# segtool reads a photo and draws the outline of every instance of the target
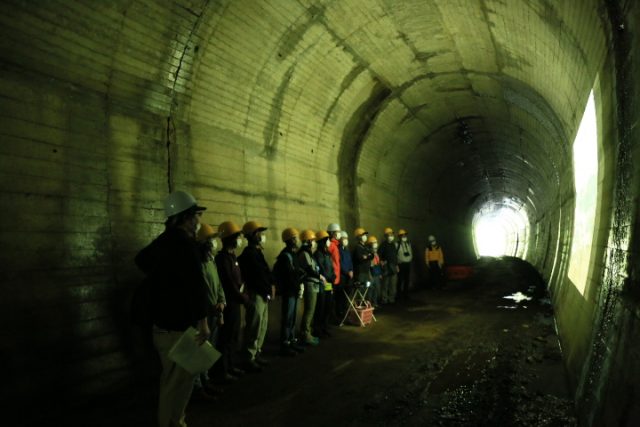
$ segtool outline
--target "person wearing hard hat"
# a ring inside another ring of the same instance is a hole
[[[255,221],[248,221],[242,228],[243,235],[247,240],[248,244],[239,257],[238,261],[244,282],[245,290],[249,298],[249,302],[246,306],[244,336],[242,354],[244,360],[243,369],[250,372],[261,372],[263,367],[268,363],[261,354],[268,326],[268,305],[275,292],[273,276],[263,254],[263,246],[266,241],[266,227]]]
[[[327,231],[330,236],[330,240],[329,253],[331,258],[334,271],[333,292],[331,296],[331,304],[336,306],[331,308],[332,311],[339,309],[338,304],[334,304],[334,296],[338,298],[342,297],[335,294],[341,295],[343,292],[338,292],[338,288],[342,285],[340,270],[340,243],[341,229],[339,224],[335,223],[330,223],[327,228]]]
[[[352,256],[349,247],[348,233],[345,231],[341,231],[339,252],[340,256],[340,282],[343,289],[348,288],[352,281],[354,276]],[[345,292],[339,292],[334,296],[337,318],[342,319],[348,307],[348,301]]]
[[[395,238],[393,229],[387,226],[384,230],[384,240],[380,245],[379,252],[383,274],[382,278],[382,282],[379,295],[379,301],[382,305],[396,302],[397,275],[399,270],[398,265],[397,253],[398,249],[394,243]]]
[[[301,249],[298,253],[298,258],[301,268],[305,271],[304,282],[304,305],[301,326],[301,344],[315,346],[319,344],[319,338],[312,335],[312,322],[316,306],[320,286],[324,286],[326,280],[320,273],[318,265],[312,255],[316,248],[316,233],[312,230],[305,230],[300,234],[301,245]]]
[[[316,233],[317,250],[313,254],[319,269],[321,276],[325,279],[324,286],[320,287],[317,297],[316,308],[313,321],[313,327],[314,335],[322,338],[330,336],[329,327],[329,321],[333,309],[332,304],[333,284],[335,280],[335,272],[329,250],[331,244],[329,232],[321,230]]]
[[[341,276],[340,281],[347,284],[352,280],[354,276],[353,267],[353,263],[351,255],[349,248],[349,239],[347,231],[342,231],[340,237],[340,272]]]
[[[410,284],[411,263],[413,258],[411,242],[409,240],[407,231],[400,229],[398,233],[400,240],[397,244],[398,270],[399,270],[398,277],[397,290],[398,296],[408,299]]]
[[[227,383],[235,381],[237,377],[244,374],[243,370],[236,366],[235,354],[238,344],[238,337],[241,325],[241,306],[250,304],[249,296],[244,292],[244,288],[242,275],[235,252],[242,244],[242,231],[238,225],[230,220],[219,224],[218,231],[223,247],[214,258],[227,302],[224,314],[224,323],[220,329],[218,341],[218,350],[223,354],[217,364],[218,380],[223,383]]]
[[[281,307],[281,322],[280,341],[281,345],[280,354],[283,356],[293,356],[297,353],[305,351],[303,347],[299,345],[295,335],[295,330],[297,306],[297,300],[303,297],[304,287],[303,283],[304,273],[299,264],[297,253],[300,247],[300,232],[295,228],[288,228],[283,231],[281,236],[285,246],[278,256],[275,264],[273,270],[276,281],[276,285],[282,298]]]
[[[201,259],[195,237],[201,213],[207,208],[198,205],[196,199],[190,194],[184,191],[174,191],[164,199],[165,229],[158,237],[136,255],[135,263],[146,275],[151,284],[149,292],[150,319],[153,323],[153,341],[162,365],[162,371],[159,383],[159,390],[157,418],[159,426],[184,425],[185,411],[192,392],[195,376],[178,365],[169,358],[169,351],[189,327],[197,327],[196,342],[201,345],[211,336],[207,316],[209,311],[208,286],[202,273]]]
[[[363,228],[359,227],[355,229],[354,233],[357,243],[353,251],[354,275],[354,280],[365,287],[371,280],[371,270],[370,272],[371,261],[373,254],[370,249],[366,244],[368,237],[368,232]]]
[[[442,289],[444,280],[443,279],[443,269],[444,259],[442,249],[437,243],[435,236],[431,235],[427,238],[429,243],[425,251],[425,260],[429,273],[429,277],[433,287],[438,289]]]
[[[218,234],[209,224],[203,223],[197,233],[197,241],[199,246],[202,259],[202,266],[204,277],[207,283],[209,292],[209,312],[208,321],[211,334],[209,340],[215,346],[218,329],[223,323],[223,314],[226,303],[226,299],[223,291],[214,260],[214,256],[217,249],[217,242],[216,238]],[[221,392],[221,389],[215,388],[209,381],[208,370],[196,377],[193,390],[192,399],[197,399],[205,401],[210,401],[215,400],[215,395]]]
[[[376,236],[370,235],[366,243],[373,255],[370,266],[371,278],[371,285],[367,294],[368,299],[370,300],[373,307],[377,307],[379,303],[379,294],[382,276],[382,270],[381,261],[378,252],[378,242]]]

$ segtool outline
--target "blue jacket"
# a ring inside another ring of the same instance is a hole
[[[340,263],[341,275],[346,276],[349,271],[353,271],[353,264],[351,254],[348,248],[343,248],[341,245],[339,249],[340,253]]]

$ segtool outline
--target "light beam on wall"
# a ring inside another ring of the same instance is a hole
[[[597,133],[597,122],[594,95],[592,90],[589,96],[585,109],[573,146],[573,157],[575,192],[575,208],[571,252],[568,273],[569,278],[580,292],[584,294],[588,278],[592,248],[597,201],[598,156]]]

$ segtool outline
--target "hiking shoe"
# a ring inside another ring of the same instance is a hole
[[[253,361],[247,361],[243,366],[243,370],[250,373],[258,373],[262,372],[262,368],[257,362]]]
[[[254,360],[257,364],[263,367],[267,366],[270,364],[269,360],[266,359],[260,356],[256,356]]]
[[[313,337],[313,336],[300,343],[307,346],[316,346],[318,345],[320,341],[318,337]]]
[[[216,396],[209,394],[205,389],[201,388],[197,388],[195,389],[194,389],[191,396],[191,400],[195,402],[214,402],[217,400]]]
[[[298,353],[303,353],[305,350],[303,346],[296,342],[296,343],[291,344],[290,347],[293,350]]]
[[[297,352],[290,347],[289,346],[287,347],[282,347],[280,350],[279,355],[285,357],[292,357],[297,355]]]
[[[238,377],[243,376],[245,373],[245,371],[239,368],[235,367],[230,369],[230,373],[235,376]]]

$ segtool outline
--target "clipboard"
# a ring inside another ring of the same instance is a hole
[[[189,327],[182,335],[169,351],[168,358],[187,371],[194,375],[207,371],[221,357],[221,353],[214,348],[209,341],[205,341],[202,345],[198,345],[195,339],[198,332],[195,328]]]

